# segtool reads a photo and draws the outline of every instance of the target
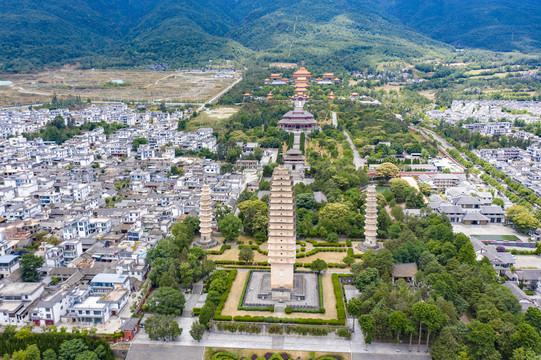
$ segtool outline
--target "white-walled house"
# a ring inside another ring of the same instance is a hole
[[[0,289],[0,325],[9,325],[24,326],[30,319],[30,311],[29,306],[40,297],[44,290],[44,285],[41,283],[9,283]]]

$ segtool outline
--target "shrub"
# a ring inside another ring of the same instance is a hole
[[[287,314],[291,314],[293,311],[294,310],[290,307],[286,307],[285,309],[285,313]]]
[[[351,337],[351,333],[347,327],[341,327],[336,330],[338,336],[343,337],[347,339],[350,339]]]

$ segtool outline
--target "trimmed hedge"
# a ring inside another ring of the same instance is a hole
[[[222,316],[221,313],[222,310],[229,294],[234,280],[236,278],[237,270],[234,269],[229,271],[226,290],[221,294],[220,300],[215,310],[213,318],[215,320],[225,320],[228,318],[230,322],[231,316]]]
[[[207,250],[207,254],[210,255],[219,255],[223,254],[225,250],[230,249],[231,249],[231,245],[222,245],[220,249],[221,250],[215,250],[211,251]]]
[[[337,319],[338,324],[336,325],[343,325],[345,324],[346,314],[343,297],[340,280],[339,279],[338,274],[334,273],[333,275],[332,273],[332,279],[335,297],[336,299],[336,306],[338,321]]]
[[[346,252],[346,250],[344,247],[340,248],[335,248],[317,248],[310,251],[306,253],[297,253],[296,256],[298,258],[302,258],[311,256],[316,254],[320,252]]]

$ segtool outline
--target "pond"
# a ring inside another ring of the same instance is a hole
[[[14,84],[10,81],[0,81],[0,86],[8,86]]]
[[[376,186],[376,189],[377,193],[384,193],[388,191],[391,191],[391,188],[388,186]]]
[[[520,240],[517,236],[513,235],[472,235],[472,237],[474,237],[479,240],[484,241],[520,241]]]

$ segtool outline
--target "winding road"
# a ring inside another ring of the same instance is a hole
[[[348,132],[347,132],[344,128],[343,133],[346,137],[349,144],[350,144],[351,148],[353,151],[353,162],[355,166],[356,170],[364,168],[365,164],[364,160],[360,155],[350,136]],[[332,112],[332,123],[335,128],[337,128],[338,127],[337,116],[335,112]]]

